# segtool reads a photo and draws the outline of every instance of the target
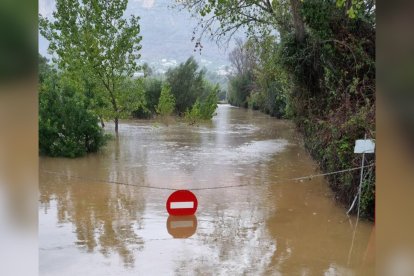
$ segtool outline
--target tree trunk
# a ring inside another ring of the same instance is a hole
[[[101,123],[101,127],[104,128],[105,126],[105,124],[102,117],[99,117]]]
[[[292,12],[294,29],[295,29],[295,35],[296,41],[301,44],[304,40],[305,36],[305,31],[304,22],[301,13],[301,4],[300,0],[290,0]]]
[[[116,135],[118,135],[118,120],[119,112],[115,97],[114,96],[113,92],[110,90],[109,90],[114,111],[115,111],[115,119],[114,117],[115,129]],[[113,88],[114,90],[114,87]]]

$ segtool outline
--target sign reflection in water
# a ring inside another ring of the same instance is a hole
[[[195,215],[187,216],[172,216],[170,215],[167,220],[167,230],[170,235],[174,238],[179,238],[179,239],[192,237],[196,231],[197,227],[197,218]]]

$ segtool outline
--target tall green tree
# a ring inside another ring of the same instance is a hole
[[[123,82],[139,69],[137,61],[140,57],[141,42],[139,17],[131,15],[127,20],[124,15],[129,0],[113,0],[109,1],[97,0],[56,0],[56,10],[53,14],[53,21],[40,16],[40,33],[50,42],[48,50],[57,57],[56,61],[60,69],[72,73],[77,76],[85,76],[101,85],[110,106],[107,114],[115,123],[115,131],[118,132],[118,120],[126,113],[120,105],[126,91],[121,88]]]
[[[163,85],[162,80],[152,77],[146,77],[143,81],[144,90],[145,96],[145,106],[143,106],[133,111],[133,117],[138,118],[149,118],[156,113],[156,107],[158,104],[159,99],[162,88]]]
[[[218,84],[216,84],[210,91],[206,98],[201,103],[201,107],[200,111],[201,115],[201,118],[205,120],[210,120],[214,115],[217,108],[218,96],[219,89],[220,89]]]
[[[147,107],[151,113],[155,113],[155,109],[158,104],[159,99],[163,85],[163,83],[160,79],[152,78],[146,78],[145,81],[144,85],[145,89],[145,95],[147,106]]]
[[[159,100],[158,104],[156,108],[156,112],[162,117],[170,116],[173,113],[175,105],[175,100],[174,96],[171,92],[171,88],[168,84],[164,84],[161,91]]]
[[[198,70],[199,66],[193,57],[190,57],[185,63],[181,63],[178,67],[171,69],[167,73],[167,81],[171,87],[171,91],[175,98],[176,102],[176,111],[180,114],[182,114],[195,103],[196,99],[203,93],[204,89],[204,80],[205,70]]]

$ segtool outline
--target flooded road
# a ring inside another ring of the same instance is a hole
[[[355,231],[355,218],[348,219],[343,208],[336,204],[326,181],[320,177],[302,181],[290,181],[286,179],[320,173],[316,164],[305,151],[300,138],[291,122],[272,118],[259,112],[220,105],[211,123],[190,127],[183,123],[176,123],[165,126],[154,121],[130,121],[121,123],[119,137],[110,141],[101,152],[76,159],[40,158],[39,233],[40,275],[284,275],[373,275],[373,264],[367,261],[367,248],[372,229],[372,223],[360,221]],[[198,199],[198,209],[195,216],[179,218],[169,217],[164,206],[172,190],[165,189],[193,189]]]

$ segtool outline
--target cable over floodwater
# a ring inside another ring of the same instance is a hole
[[[178,188],[162,187],[146,185],[138,185],[131,183],[119,181],[115,181],[100,179],[90,178],[92,177],[75,176],[55,171],[46,170],[42,170],[41,172],[54,175],[63,176],[69,178],[77,179],[81,180],[97,182],[113,184],[119,185],[132,186],[140,188],[144,188],[161,190],[165,190],[174,191],[179,190]],[[310,180],[316,177],[320,177],[348,172],[357,170],[362,168],[360,167],[355,167],[347,169],[340,170],[332,172],[316,174],[311,175],[292,178],[281,179],[276,181],[276,183],[292,181]],[[201,187],[185,188],[187,189],[196,191],[209,190],[223,189],[230,188],[235,188],[251,186],[260,186],[260,184],[242,184],[238,185],[213,186],[209,187]],[[371,164],[363,167],[367,168],[375,166],[375,164]]]

